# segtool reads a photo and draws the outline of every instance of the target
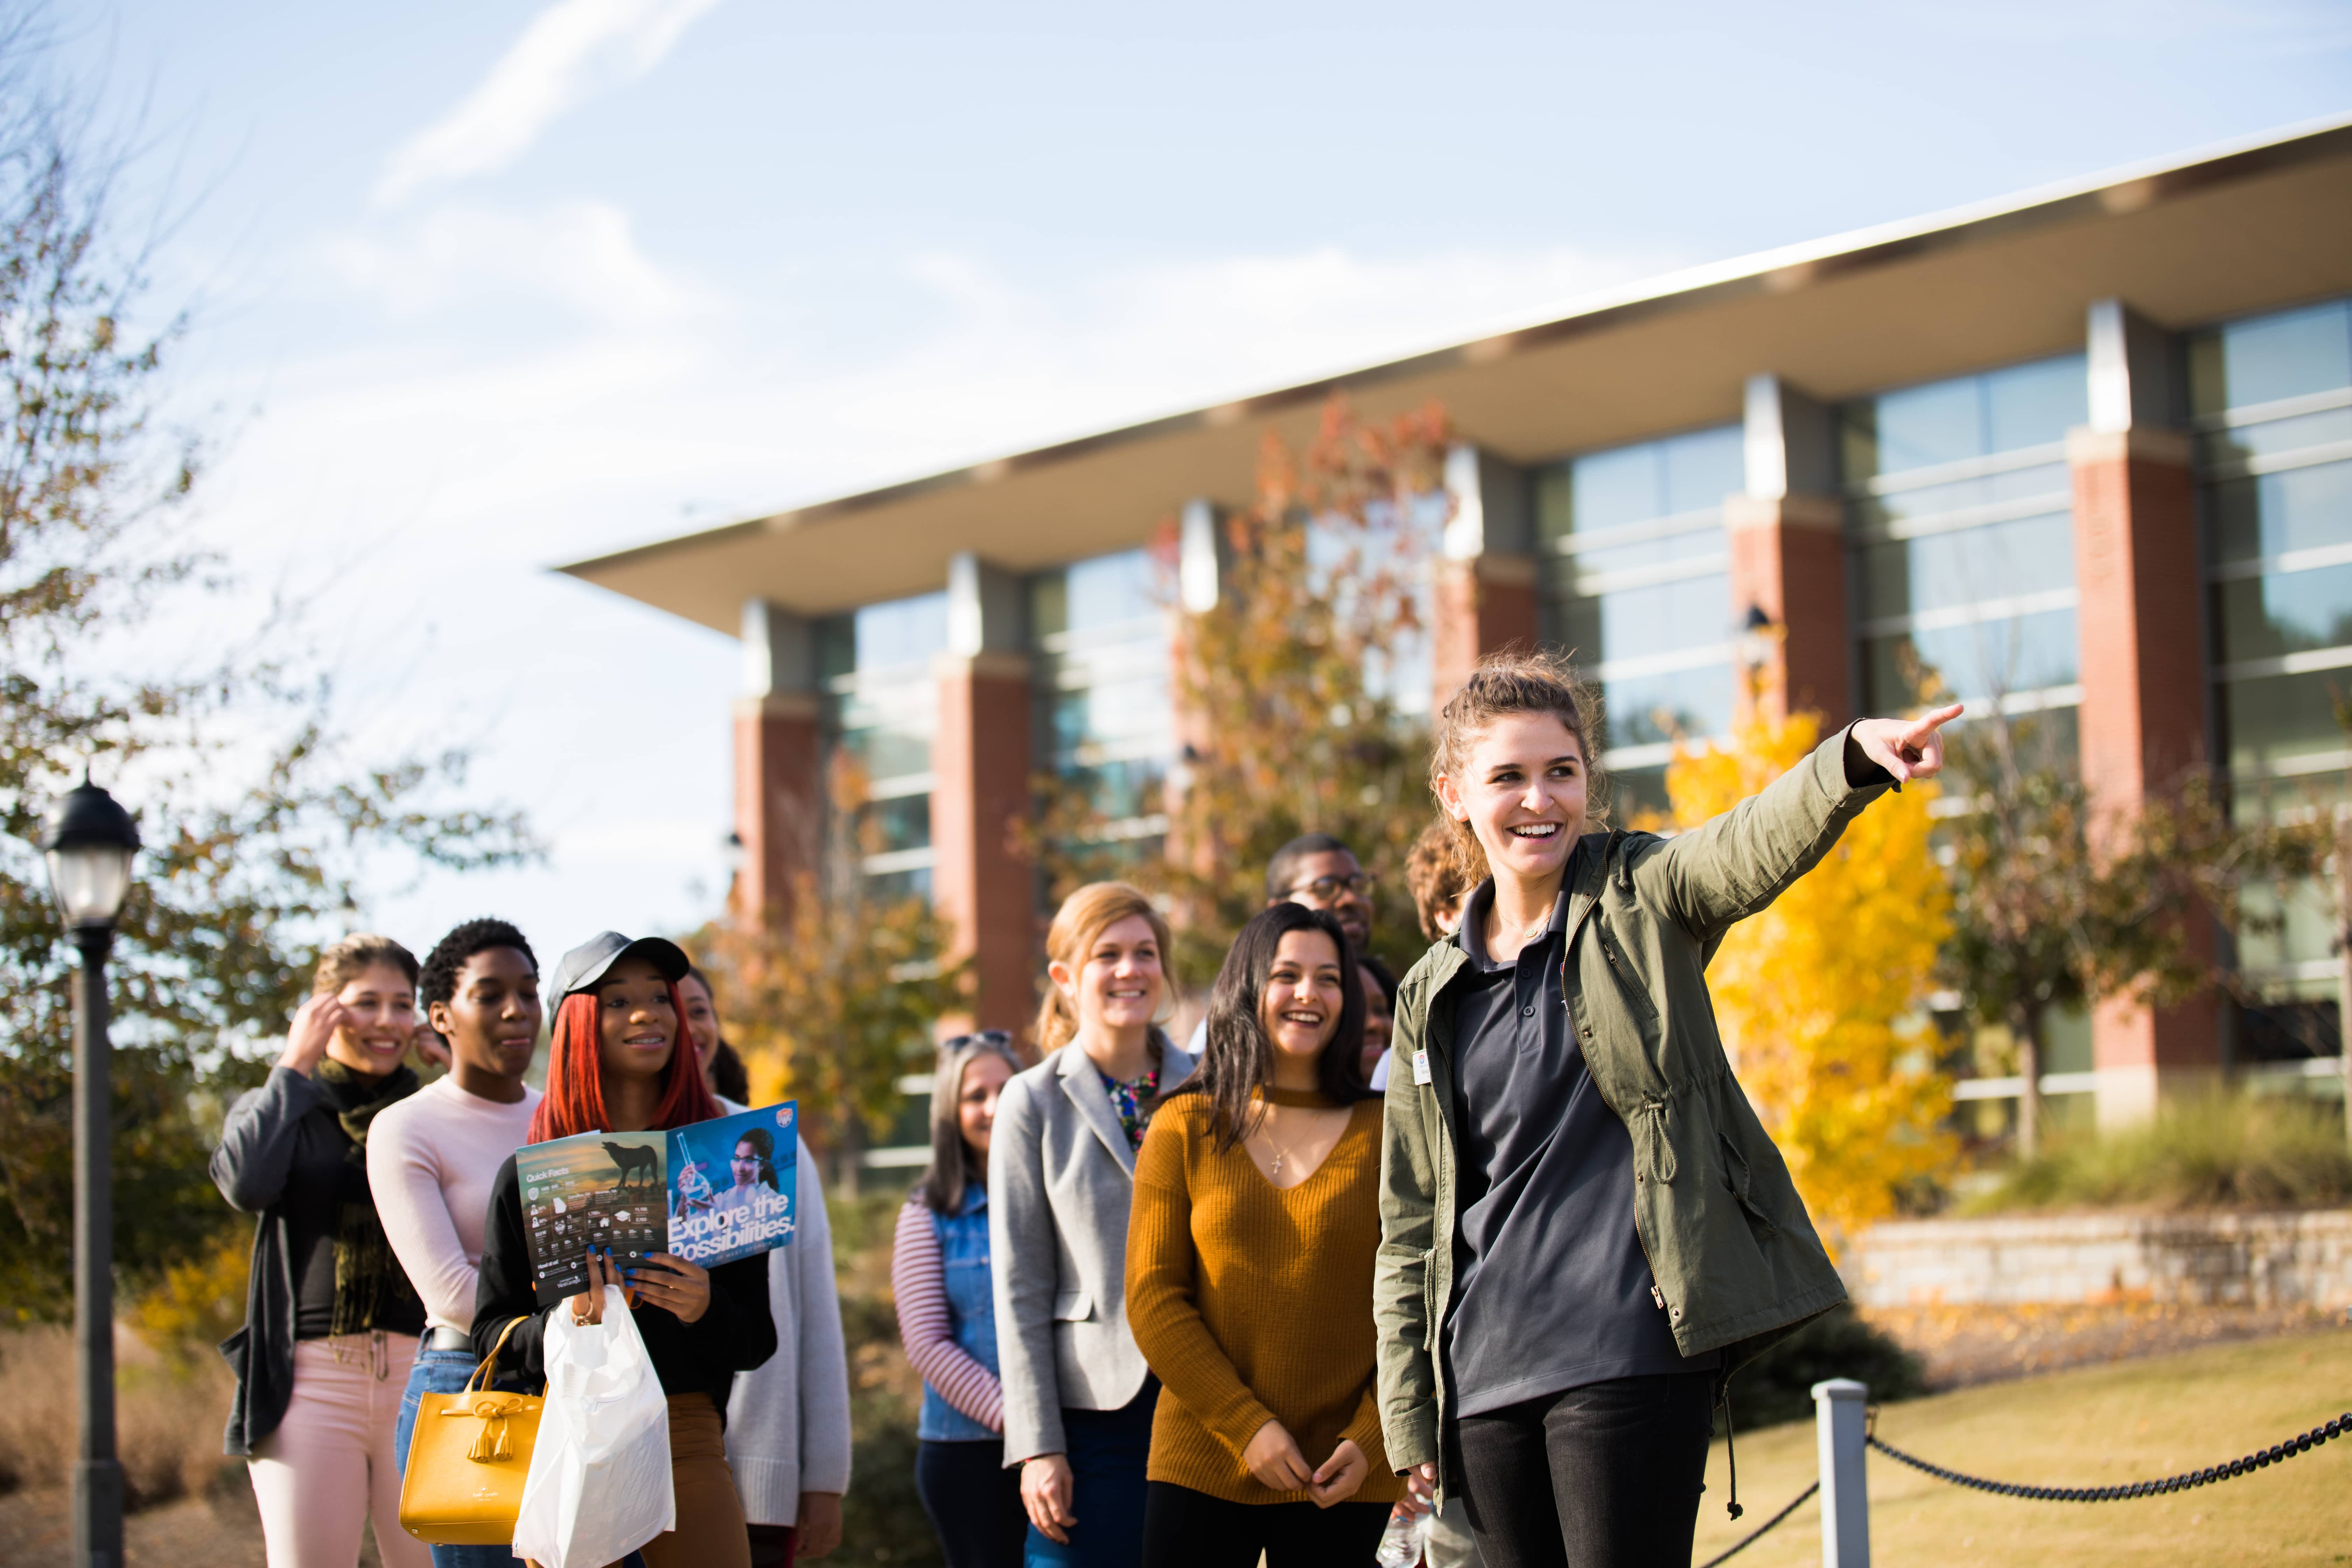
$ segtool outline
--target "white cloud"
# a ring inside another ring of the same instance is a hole
[[[376,190],[377,200],[390,204],[430,184],[457,180],[501,168],[523,152],[549,124],[593,93],[644,76],[660,62],[689,24],[716,5],[719,0],[560,0],[539,13],[472,93],[440,120],[424,129],[393,153]]]
[[[691,297],[638,249],[627,214],[602,202],[567,202],[527,211],[455,206],[437,210],[389,239],[349,234],[329,239],[320,247],[324,262],[344,283],[402,316],[422,316],[478,301],[484,297],[515,293],[562,305],[592,321],[607,326],[635,326],[667,320],[686,309]]]

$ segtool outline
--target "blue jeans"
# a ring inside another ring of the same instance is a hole
[[[1025,1568],[1138,1568],[1141,1559],[1147,1489],[1146,1475],[1154,1413],[1160,1386],[1157,1378],[1148,1375],[1141,1392],[1124,1407],[1113,1411],[1062,1410],[1067,1457],[1073,1474],[1072,1511],[1081,1522],[1067,1528],[1068,1544],[1055,1543],[1030,1526],[1024,1554]]]

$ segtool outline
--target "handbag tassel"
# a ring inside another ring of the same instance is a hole
[[[513,1449],[504,1408],[486,1400],[476,1411],[484,1417],[483,1425],[468,1451],[467,1458],[475,1462],[492,1462],[512,1458]]]

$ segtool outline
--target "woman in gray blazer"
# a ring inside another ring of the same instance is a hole
[[[1061,907],[1047,935],[1049,986],[1035,1029],[1045,1061],[1011,1080],[1000,1100],[988,1161],[992,1244],[1006,1461],[1022,1465],[1021,1494],[1031,1521],[1026,1564],[1135,1568],[1140,1556],[1148,1452],[1158,1387],[1127,1326],[1124,1294],[1125,1258],[1134,1167],[1153,1099],[1191,1074],[1194,1058],[1168,1040],[1159,1026],[1172,1005],[1167,925],[1142,892],[1122,883],[1093,883],[1076,891]]]

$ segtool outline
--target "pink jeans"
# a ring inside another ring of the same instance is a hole
[[[296,1342],[291,1404],[278,1427],[255,1447],[247,1466],[263,1522],[268,1568],[353,1568],[360,1555],[362,1521],[373,1516],[376,1543],[385,1568],[430,1568],[429,1548],[402,1530],[398,1519],[402,1473],[394,1447],[394,1425],[418,1342],[411,1336],[378,1332]]]

